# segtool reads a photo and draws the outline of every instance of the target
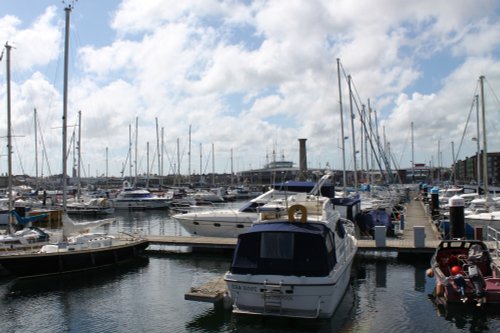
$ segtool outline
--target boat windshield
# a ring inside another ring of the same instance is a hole
[[[235,274],[251,274],[297,276],[327,276],[336,263],[335,254],[335,247],[333,243],[333,237],[328,237],[328,234],[316,233],[286,232],[281,231],[277,232],[263,232],[247,233],[240,235],[231,267],[231,272]]]

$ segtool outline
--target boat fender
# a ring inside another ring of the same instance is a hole
[[[301,215],[300,220],[301,223],[306,223],[307,219],[307,210],[305,206],[298,204],[294,204],[296,205],[292,205],[288,210],[288,218],[289,222],[298,222],[295,220],[295,216],[294,216],[297,211],[300,211]]]
[[[452,266],[450,270],[452,275],[456,275],[461,273],[462,270],[460,266],[456,265],[454,266]]]

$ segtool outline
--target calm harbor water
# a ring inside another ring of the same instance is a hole
[[[184,294],[193,286],[198,286],[211,279],[221,276],[229,267],[230,257],[222,255],[163,254],[149,254],[142,260],[122,266],[75,274],[26,280],[0,279],[0,332],[420,332],[500,332],[500,309],[488,308],[485,312],[474,308],[438,308],[427,295],[432,293],[434,280],[425,276],[428,262],[401,262],[393,258],[380,258],[358,257],[351,272],[351,283],[338,310],[331,319],[314,320],[250,317],[232,315],[228,310],[216,309],[210,304],[184,300]],[[147,234],[188,235],[185,231],[164,212],[143,212],[117,213],[117,223],[108,227],[111,231],[119,230],[130,231],[139,227]]]

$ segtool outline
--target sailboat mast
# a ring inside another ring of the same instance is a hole
[[[339,97],[340,115],[342,143],[341,142],[342,155],[342,159],[343,181],[343,189],[345,194],[346,182],[347,184],[346,177],[346,172],[345,151],[345,142],[344,123],[343,116],[342,95],[341,87],[340,70],[340,60],[341,59],[337,58],[337,65],[338,83]]]
[[[158,119],[157,117],[155,118],[156,122],[156,136],[157,152],[157,156],[158,174],[160,180],[161,178],[161,170],[160,147],[159,127],[158,123]],[[161,187],[161,181],[159,181],[159,187]]]
[[[78,181],[77,186],[77,194],[78,198],[80,198],[81,190],[81,110],[79,110],[78,115],[78,137],[77,148],[78,152],[77,173],[77,177]]]
[[[411,122],[411,147],[412,153],[411,151],[412,157],[412,162],[411,160],[412,168],[412,183],[416,182],[415,181],[415,169],[414,150],[414,124],[415,123]]]
[[[38,153],[37,134],[37,111],[35,107],[34,109],[34,130],[35,148],[35,178],[37,181],[38,183]]]
[[[63,205],[63,210],[66,211],[67,197],[66,189],[67,185],[67,157],[66,153],[67,147],[67,114],[68,92],[68,74],[69,40],[70,14],[72,9],[70,4],[69,6],[65,7],[65,34],[64,57],[64,65],[63,98],[63,114],[62,118],[63,122],[62,127],[62,167]]]
[[[138,158],[138,117],[136,117],[135,139],[135,149],[134,166],[135,170],[134,181],[134,187],[137,187],[138,177],[137,156]]]
[[[480,76],[480,82],[481,104],[482,119],[483,141],[483,174],[484,190],[486,197],[489,197],[488,176],[487,150],[486,129],[485,109],[484,92],[484,76]]]
[[[354,187],[355,191],[357,191],[358,181],[357,176],[357,172],[356,153],[357,153],[356,149],[355,138],[354,117],[353,107],[352,84],[351,76],[349,74],[348,77],[348,84],[349,92],[350,104],[351,126],[352,146],[353,160],[354,182]]]
[[[479,196],[480,188],[481,171],[480,152],[480,127],[479,106],[479,96],[477,95],[475,96],[476,112],[476,120],[477,124],[476,129],[476,139],[477,145],[476,160],[477,186],[477,193]]]
[[[214,143],[212,143],[212,185],[215,186],[215,156],[214,147]]]
[[[188,143],[188,181],[190,185],[192,180],[191,177],[191,147],[192,143],[191,138],[191,125],[189,125],[189,129],[188,138],[189,142]],[[200,169],[200,173],[201,175],[201,171]]]
[[[12,144],[11,121],[11,97],[10,74],[10,52],[12,47],[7,43],[5,44],[6,54],[6,69],[7,91],[7,137],[8,145],[7,143],[8,159],[8,208],[9,212],[11,211],[13,206],[12,189]],[[9,226],[11,226],[11,216],[9,213]]]

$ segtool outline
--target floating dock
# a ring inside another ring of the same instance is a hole
[[[184,298],[191,301],[206,302],[216,304],[224,300],[227,295],[227,288],[222,276],[206,283],[199,287],[191,287],[190,291],[185,294]]]

